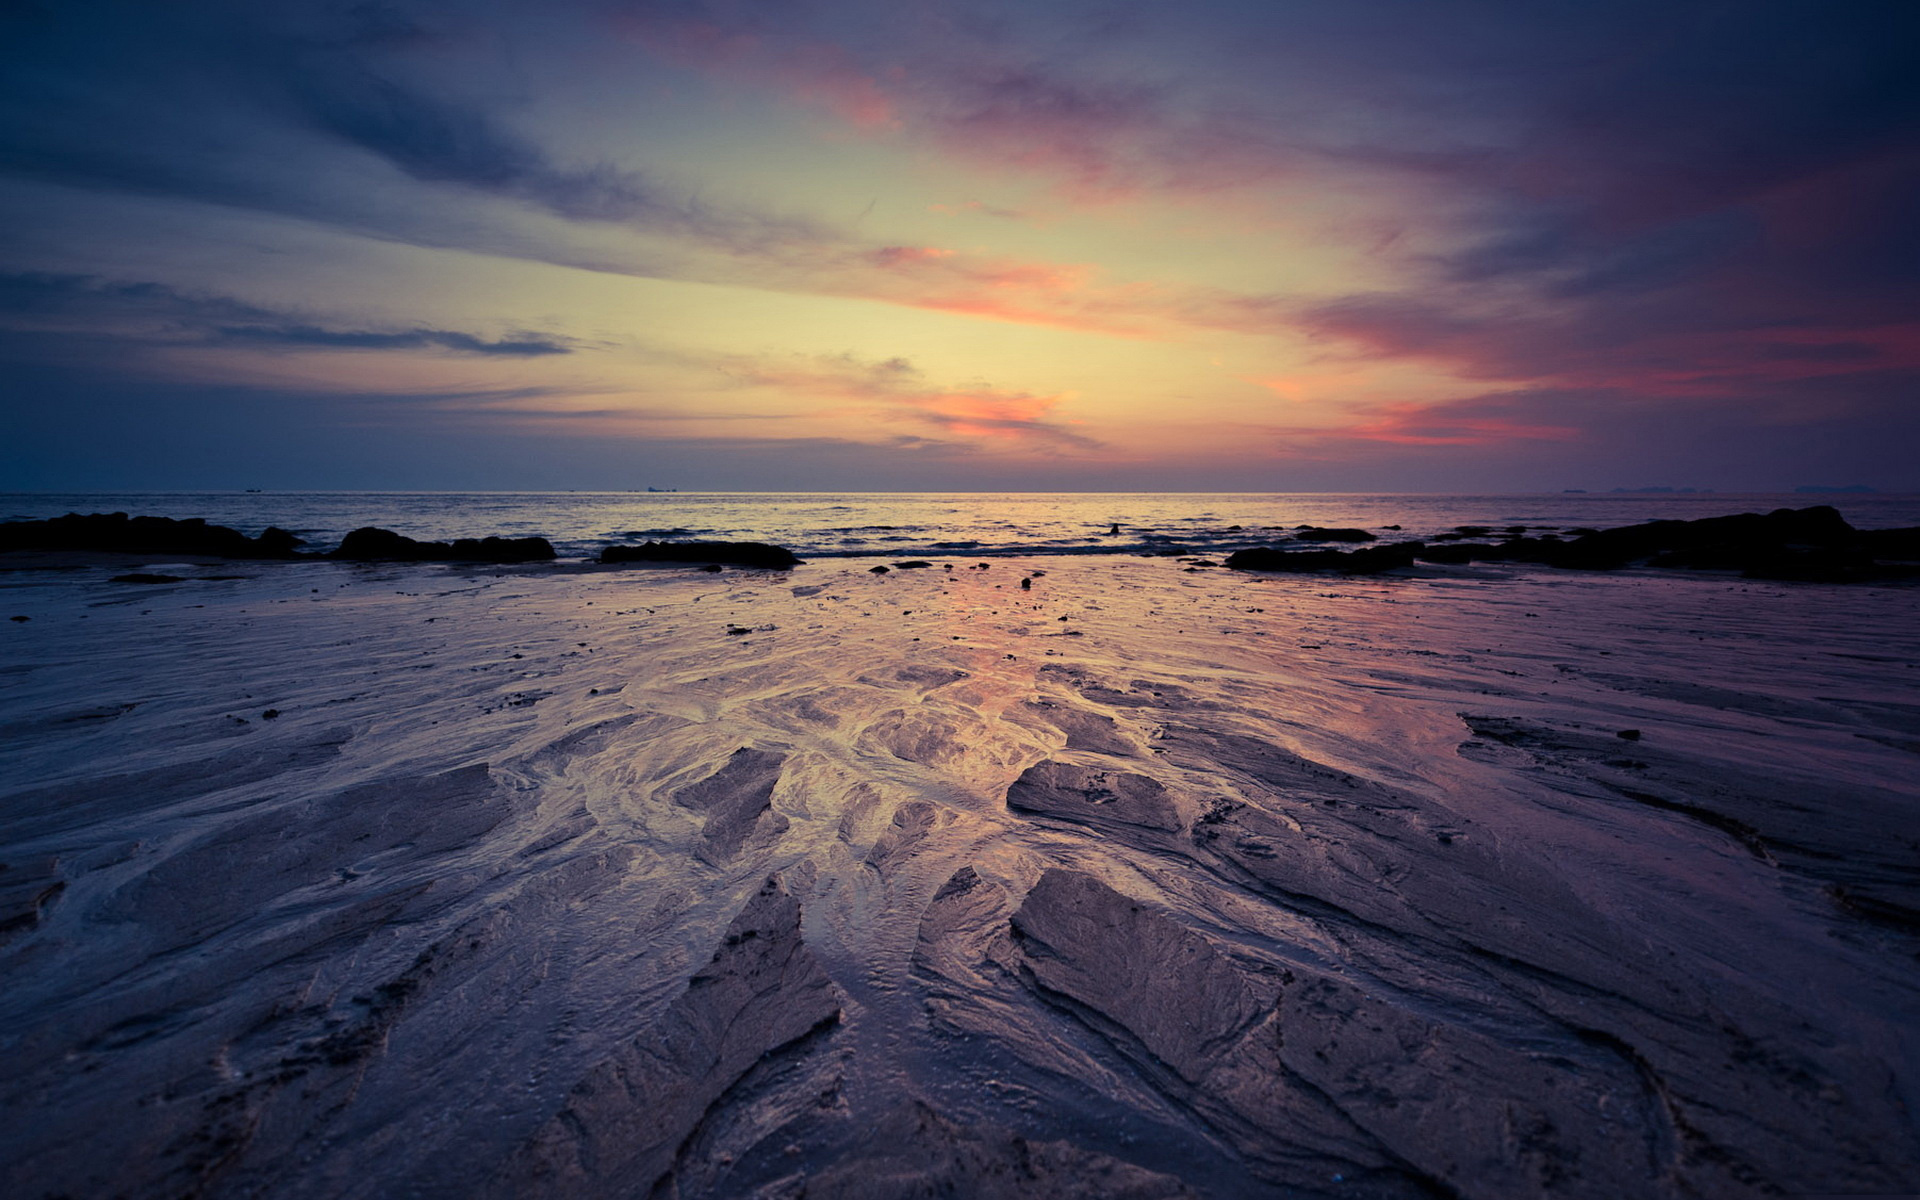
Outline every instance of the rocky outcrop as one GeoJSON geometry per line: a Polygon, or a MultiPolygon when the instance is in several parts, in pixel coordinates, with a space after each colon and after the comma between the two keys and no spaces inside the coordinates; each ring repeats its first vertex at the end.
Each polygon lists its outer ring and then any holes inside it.
{"type": "Polygon", "coordinates": [[[672,1195],[678,1159],[711,1107],[772,1055],[801,1052],[811,1039],[831,1031],[840,1021],[843,998],[802,939],[800,904],[770,878],[730,924],[710,962],[690,978],[686,990],[648,1031],[593,1068],[572,1090],[562,1108],[501,1170],[490,1189],[493,1195],[672,1195]]]}
{"type": "Polygon", "coordinates": [[[506,538],[491,536],[479,539],[458,539],[452,542],[422,542],[379,527],[363,527],[348,533],[340,547],[327,556],[338,560],[368,562],[443,562],[516,563],[554,560],[555,552],[551,544],[542,537],[506,538]]]}
{"type": "Polygon", "coordinates": [[[735,857],[751,836],[775,837],[787,828],[787,819],[771,809],[771,798],[786,759],[779,753],[743,747],[736,751],[720,769],[708,777],[679,791],[675,802],[706,816],[701,856],[718,864],[735,857]]]}
{"type": "Polygon", "coordinates": [[[1366,547],[1349,552],[1334,550],[1286,550],[1275,547],[1257,547],[1237,551],[1226,559],[1225,565],[1231,569],[1270,572],[1300,572],[1333,571],[1354,574],[1373,574],[1413,565],[1416,557],[1425,547],[1420,542],[1408,542],[1366,547]]]}
{"type": "Polygon", "coordinates": [[[598,561],[607,564],[651,562],[697,564],[719,564],[772,569],[787,569],[802,561],[785,548],[765,543],[710,541],[665,542],[650,541],[638,546],[606,546],[598,561]]]}
{"type": "Polygon", "coordinates": [[[1376,535],[1363,529],[1355,528],[1333,528],[1309,526],[1300,526],[1293,532],[1293,540],[1303,542],[1328,542],[1363,543],[1377,540],[1376,535]]]}
{"type": "Polygon", "coordinates": [[[1184,826],[1179,808],[1168,789],[1150,777],[1117,770],[1099,769],[1054,761],[1043,761],[1027,769],[1009,788],[1005,797],[1009,808],[1095,826],[1118,824],[1176,833],[1184,826]]]}
{"type": "Polygon", "coordinates": [[[132,517],[122,511],[110,514],[70,514],[46,520],[0,523],[0,551],[81,551],[202,556],[243,559],[281,559],[298,557],[299,538],[285,530],[270,526],[255,539],[227,526],[210,525],[202,518],[179,519],[146,516],[132,517]]]}
{"type": "Polygon", "coordinates": [[[806,1200],[869,1200],[874,1197],[971,1197],[977,1200],[1193,1200],[1198,1194],[1177,1179],[1062,1141],[1034,1141],[993,1125],[950,1121],[925,1104],[916,1101],[893,1111],[870,1132],[861,1150],[804,1180],[806,1200]]]}
{"type": "Polygon", "coordinates": [[[1831,506],[1817,506],[1692,520],[1661,520],[1607,530],[1582,532],[1574,538],[1513,536],[1492,545],[1459,544],[1421,549],[1417,557],[1426,562],[1457,563],[1476,561],[1534,563],[1575,570],[1611,570],[1629,566],[1707,570],[1735,570],[1750,578],[1831,582],[1848,582],[1915,574],[1913,564],[1920,561],[1920,529],[1857,531],[1831,506]]]}
{"type": "Polygon", "coordinates": [[[1612,1196],[1623,1179],[1656,1179],[1666,1168],[1660,1157],[1671,1135],[1664,1113],[1632,1064],[1607,1054],[1584,1054],[1579,1061],[1513,1048],[1470,1028],[1436,1019],[1338,977],[1301,968],[1270,975],[1243,968],[1219,945],[1153,905],[1142,903],[1083,873],[1053,868],[1043,875],[1011,919],[1022,973],[1040,996],[1076,1018],[1170,1097],[1200,1114],[1273,1184],[1298,1187],[1320,1179],[1366,1196],[1505,1195],[1612,1196]]]}

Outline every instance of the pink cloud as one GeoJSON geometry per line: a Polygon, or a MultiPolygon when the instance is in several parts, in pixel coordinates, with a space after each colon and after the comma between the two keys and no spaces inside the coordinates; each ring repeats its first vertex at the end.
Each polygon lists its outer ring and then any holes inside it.
{"type": "Polygon", "coordinates": [[[627,33],[665,61],[736,80],[773,85],[801,102],[826,111],[863,130],[885,129],[898,124],[894,101],[879,78],[864,72],[844,49],[823,41],[777,42],[759,32],[699,19],[672,20],[636,12],[621,20],[627,33]]]}
{"type": "Polygon", "coordinates": [[[832,406],[820,416],[846,416],[933,428],[946,435],[974,443],[997,442],[1009,449],[1050,456],[1098,450],[1101,443],[1050,418],[1052,411],[1071,396],[1067,393],[1045,394],[999,388],[984,383],[962,387],[932,387],[907,359],[872,361],[841,355],[773,361],[757,360],[734,364],[733,375],[744,384],[828,401],[832,406]]]}
{"type": "Polygon", "coordinates": [[[900,50],[904,60],[864,64],[844,45],[783,30],[751,17],[723,16],[713,7],[697,18],[631,13],[621,21],[626,34],[663,61],[739,85],[767,89],[841,120],[866,134],[920,137],[978,168],[1050,177],[1058,191],[1079,205],[1106,204],[1154,190],[1209,191],[1265,179],[1288,168],[1289,156],[1263,132],[1264,125],[1224,110],[1181,110],[1167,91],[1134,77],[1117,80],[1078,75],[1061,63],[1010,56],[1003,47],[964,38],[943,38],[937,52],[900,50]]]}
{"type": "Polygon", "coordinates": [[[1608,315],[1565,305],[1558,312],[1544,305],[1534,313],[1471,311],[1466,304],[1407,296],[1363,296],[1319,307],[1300,316],[1305,329],[1366,355],[1429,363],[1464,377],[1541,387],[1598,389],[1673,396],[1735,397],[1756,386],[1920,367],[1920,325],[1902,323],[1879,325],[1766,323],[1748,327],[1697,327],[1694,313],[1624,306],[1608,315]]]}
{"type": "Polygon", "coordinates": [[[1327,432],[1333,437],[1407,445],[1442,446],[1482,445],[1518,440],[1564,440],[1579,437],[1580,429],[1570,426],[1522,422],[1507,417],[1461,413],[1452,405],[1396,404],[1373,410],[1364,420],[1327,432]]]}

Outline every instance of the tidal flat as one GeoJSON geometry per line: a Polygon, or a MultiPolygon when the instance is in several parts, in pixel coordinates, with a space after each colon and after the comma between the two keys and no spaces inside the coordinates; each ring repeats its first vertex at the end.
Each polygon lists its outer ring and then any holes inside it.
{"type": "Polygon", "coordinates": [[[1920,1192],[1920,587],[1773,583],[1664,571],[1602,575],[1472,566],[1379,577],[1253,576],[1142,558],[947,559],[879,575],[841,559],[775,572],[305,563],[152,565],[159,583],[113,582],[114,566],[8,571],[0,590],[0,999],[0,1185],[8,1196],[1709,1197],[1920,1192]]]}

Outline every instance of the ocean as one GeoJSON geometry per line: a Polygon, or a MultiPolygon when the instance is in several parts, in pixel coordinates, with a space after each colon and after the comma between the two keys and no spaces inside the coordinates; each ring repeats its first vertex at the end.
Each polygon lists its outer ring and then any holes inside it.
{"type": "Polygon", "coordinates": [[[832,557],[1186,552],[1221,553],[1270,541],[1297,525],[1365,528],[1386,540],[1424,539],[1462,525],[1518,526],[1537,533],[1833,503],[1859,529],[1920,525],[1920,494],[1579,493],[1483,495],[1276,493],[982,493],[264,492],[0,493],[0,520],[44,519],[70,512],[112,512],[180,518],[198,517],[254,535],[272,525],[294,531],[313,549],[330,550],[353,528],[377,525],[423,541],[494,535],[547,537],[562,558],[592,557],[605,545],[679,539],[761,541],[786,546],[805,558],[832,557]]]}

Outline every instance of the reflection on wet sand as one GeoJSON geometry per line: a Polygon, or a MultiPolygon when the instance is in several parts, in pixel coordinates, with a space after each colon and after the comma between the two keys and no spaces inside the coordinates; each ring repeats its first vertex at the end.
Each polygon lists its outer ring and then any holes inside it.
{"type": "Polygon", "coordinates": [[[1903,1191],[1919,1186],[1920,872],[1914,868],[1916,589],[1762,585],[1714,578],[1441,572],[1415,579],[1251,578],[1151,561],[1063,559],[869,574],[858,566],[627,576],[300,563],[246,578],[135,587],[53,572],[16,579],[0,808],[0,1027],[6,1030],[0,1161],[8,1194],[272,1195],[1702,1196],[1903,1191]]]}

